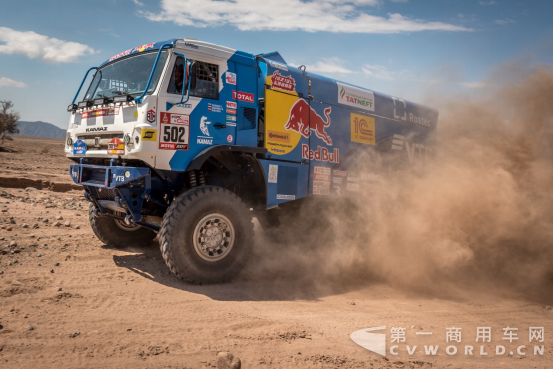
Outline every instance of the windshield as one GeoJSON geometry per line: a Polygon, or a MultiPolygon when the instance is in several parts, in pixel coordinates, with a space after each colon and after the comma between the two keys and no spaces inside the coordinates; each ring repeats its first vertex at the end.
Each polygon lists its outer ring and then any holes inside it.
{"type": "MultiPolygon", "coordinates": [[[[91,100],[97,98],[126,94],[141,94],[145,89],[157,55],[157,51],[148,53],[135,55],[108,65],[102,68],[97,71],[85,96],[85,100],[91,100]]],[[[152,93],[157,85],[168,54],[167,50],[163,50],[161,54],[150,84],[147,93],[152,93]]]]}

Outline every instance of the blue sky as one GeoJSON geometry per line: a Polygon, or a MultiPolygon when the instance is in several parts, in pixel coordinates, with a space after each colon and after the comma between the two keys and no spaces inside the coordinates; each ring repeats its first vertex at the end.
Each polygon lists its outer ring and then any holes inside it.
{"type": "Polygon", "coordinates": [[[487,82],[487,77],[494,68],[510,60],[517,60],[525,65],[552,64],[553,46],[553,3],[545,0],[515,1],[489,0],[326,0],[318,1],[296,0],[267,0],[262,2],[250,0],[74,0],[28,1],[3,0],[0,16],[0,100],[12,100],[22,120],[50,122],[65,129],[69,118],[66,108],[71,101],[88,67],[96,66],[117,53],[142,44],[173,38],[190,37],[254,53],[279,51],[288,63],[295,65],[305,64],[309,71],[422,103],[422,92],[434,89],[445,93],[478,92],[487,82]]]}

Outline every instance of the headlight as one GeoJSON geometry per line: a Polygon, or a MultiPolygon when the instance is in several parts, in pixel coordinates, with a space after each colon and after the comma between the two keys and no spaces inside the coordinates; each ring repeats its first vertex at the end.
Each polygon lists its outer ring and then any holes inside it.
{"type": "Polygon", "coordinates": [[[68,137],[66,142],[68,147],[71,147],[73,143],[73,141],[71,137],[68,137]]]}
{"type": "Polygon", "coordinates": [[[126,134],[124,138],[124,142],[127,146],[128,145],[131,143],[131,136],[128,134],[126,134]]]}
{"type": "Polygon", "coordinates": [[[131,175],[132,174],[128,171],[125,171],[124,174],[125,178],[129,178],[131,175]]]}

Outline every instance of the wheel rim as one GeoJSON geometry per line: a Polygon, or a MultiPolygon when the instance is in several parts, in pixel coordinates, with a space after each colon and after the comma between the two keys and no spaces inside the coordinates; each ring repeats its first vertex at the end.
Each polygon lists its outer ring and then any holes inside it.
{"type": "Polygon", "coordinates": [[[218,261],[226,257],[230,252],[234,245],[235,235],[234,227],[229,219],[223,215],[218,213],[214,213],[206,216],[201,219],[196,226],[194,231],[193,238],[194,247],[197,254],[203,259],[210,262],[218,261]]]}

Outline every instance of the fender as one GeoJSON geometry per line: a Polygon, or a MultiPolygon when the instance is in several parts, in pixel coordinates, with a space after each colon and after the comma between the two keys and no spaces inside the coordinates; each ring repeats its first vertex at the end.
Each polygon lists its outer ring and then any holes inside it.
{"type": "Polygon", "coordinates": [[[266,154],[268,149],[264,148],[245,146],[220,145],[216,145],[205,149],[198,154],[189,164],[185,171],[187,172],[191,170],[199,170],[207,159],[213,155],[219,152],[225,151],[230,152],[239,152],[257,154],[266,154]]]}

